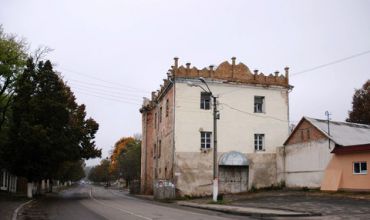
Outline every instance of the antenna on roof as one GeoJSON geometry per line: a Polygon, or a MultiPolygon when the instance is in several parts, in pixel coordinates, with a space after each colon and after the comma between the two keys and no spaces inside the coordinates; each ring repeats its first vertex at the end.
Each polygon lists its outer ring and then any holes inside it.
{"type": "Polygon", "coordinates": [[[331,141],[330,136],[330,119],[331,121],[330,115],[332,115],[329,111],[325,111],[325,115],[327,116],[327,123],[328,131],[327,131],[329,138],[328,137],[329,141],[329,149],[331,149],[330,146],[330,139],[331,141]]]}

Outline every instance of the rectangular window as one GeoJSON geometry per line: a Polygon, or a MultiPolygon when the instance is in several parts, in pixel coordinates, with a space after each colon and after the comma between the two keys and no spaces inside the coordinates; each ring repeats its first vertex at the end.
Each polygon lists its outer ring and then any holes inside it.
{"type": "Polygon", "coordinates": [[[211,138],[212,132],[201,132],[201,149],[210,149],[211,147],[211,138]]]}
{"type": "Polygon", "coordinates": [[[211,97],[210,93],[205,92],[201,92],[200,105],[200,109],[204,109],[206,110],[210,109],[210,105],[211,97]]]}
{"type": "Polygon", "coordinates": [[[169,99],[167,99],[166,102],[166,117],[168,117],[169,113],[169,99]]]}
{"type": "Polygon", "coordinates": [[[162,157],[161,156],[161,140],[159,140],[158,149],[158,158],[162,157]]]}
{"type": "Polygon", "coordinates": [[[264,144],[265,140],[263,139],[265,139],[265,135],[263,134],[254,134],[254,141],[255,151],[264,151],[265,149],[264,144]]]}
{"type": "Polygon", "coordinates": [[[265,97],[261,96],[255,96],[254,99],[254,112],[257,113],[263,113],[264,111],[264,101],[265,97]]]}
{"type": "Polygon", "coordinates": [[[153,153],[153,158],[156,158],[157,152],[157,148],[156,144],[154,144],[153,153]]]}
{"type": "Polygon", "coordinates": [[[154,120],[154,127],[157,128],[157,113],[155,113],[154,120]]]}
{"type": "Polygon", "coordinates": [[[353,165],[353,173],[356,174],[367,174],[367,162],[354,162],[353,165]]]}
{"type": "Polygon", "coordinates": [[[159,123],[163,122],[162,121],[162,107],[160,107],[159,112],[159,123]]]}

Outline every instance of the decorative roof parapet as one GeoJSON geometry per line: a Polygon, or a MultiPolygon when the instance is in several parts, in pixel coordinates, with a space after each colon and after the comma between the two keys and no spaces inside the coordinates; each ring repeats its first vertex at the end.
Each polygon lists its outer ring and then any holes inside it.
{"type": "Polygon", "coordinates": [[[215,80],[221,80],[225,83],[255,84],[266,86],[276,85],[277,86],[282,86],[288,88],[292,88],[289,84],[289,67],[284,68],[285,72],[284,76],[279,74],[279,71],[275,71],[274,74],[265,75],[257,70],[253,70],[253,74],[250,70],[245,64],[241,63],[236,64],[236,58],[234,57],[231,58],[231,64],[227,61],[222,62],[215,70],[213,65],[210,65],[208,68],[198,69],[195,67],[191,67],[191,63],[186,63],[185,67],[178,64],[179,58],[175,57],[174,60],[174,65],[168,70],[167,75],[167,79],[163,79],[163,83],[160,87],[160,90],[154,91],[151,94],[151,98],[149,103],[145,97],[142,108],[141,107],[140,112],[154,108],[156,104],[172,83],[175,78],[197,78],[201,77],[210,79],[215,80]]]}
{"type": "Polygon", "coordinates": [[[199,69],[195,67],[191,67],[191,63],[186,63],[186,66],[178,66],[178,57],[174,58],[175,63],[172,69],[172,76],[176,78],[195,78],[202,77],[217,80],[223,80],[227,82],[232,82],[244,84],[253,84],[270,85],[274,85],[281,86],[289,88],[289,68],[285,66],[285,75],[281,75],[278,70],[272,74],[267,75],[260,73],[255,69],[253,74],[245,64],[241,63],[236,64],[236,58],[234,57],[231,58],[231,63],[225,61],[219,65],[215,70],[213,65],[207,68],[199,69]]]}

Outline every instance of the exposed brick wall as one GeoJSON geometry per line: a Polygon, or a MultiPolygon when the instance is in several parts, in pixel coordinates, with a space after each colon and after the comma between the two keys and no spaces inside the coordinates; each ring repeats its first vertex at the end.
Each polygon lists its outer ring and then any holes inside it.
{"type": "Polygon", "coordinates": [[[173,176],[173,135],[174,129],[173,125],[174,125],[173,121],[174,107],[173,100],[174,102],[174,90],[172,86],[160,99],[157,105],[157,118],[158,116],[157,123],[156,135],[157,145],[157,156],[158,154],[157,163],[157,175],[158,179],[165,180],[171,180],[173,176]],[[162,108],[162,112],[160,112],[160,108],[162,108]]]}
{"type": "Polygon", "coordinates": [[[288,145],[300,143],[304,143],[312,141],[314,141],[327,138],[326,136],[310,123],[307,120],[303,119],[303,121],[297,125],[296,129],[294,130],[287,143],[285,144],[288,145]]]}
{"type": "Polygon", "coordinates": [[[154,110],[149,110],[151,111],[144,111],[142,117],[143,134],[142,138],[143,138],[142,142],[141,171],[141,189],[142,193],[147,194],[152,194],[153,190],[153,158],[154,136],[154,110]]]}

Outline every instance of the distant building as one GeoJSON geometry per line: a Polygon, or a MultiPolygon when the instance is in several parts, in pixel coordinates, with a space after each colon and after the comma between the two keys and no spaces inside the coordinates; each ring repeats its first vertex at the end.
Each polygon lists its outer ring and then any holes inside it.
{"type": "Polygon", "coordinates": [[[145,99],[141,108],[143,129],[142,154],[141,189],[143,193],[153,194],[153,188],[159,179],[175,185],[177,194],[182,195],[207,195],[212,193],[213,167],[213,128],[212,101],[210,95],[198,87],[191,87],[190,84],[206,86],[199,81],[199,77],[203,77],[214,95],[218,97],[218,107],[220,115],[218,122],[218,147],[219,181],[220,192],[237,192],[246,191],[252,187],[266,187],[276,183],[276,147],[281,146],[288,136],[289,128],[289,91],[293,88],[289,85],[288,68],[286,68],[283,76],[277,72],[269,75],[265,75],[256,70],[252,73],[247,66],[242,63],[236,64],[234,57],[231,63],[225,61],[216,68],[212,65],[208,68],[198,69],[189,63],[184,66],[178,66],[178,60],[176,57],[174,66],[170,69],[166,78],[158,91],[152,93],[151,99],[145,99]]]}
{"type": "Polygon", "coordinates": [[[370,174],[368,174],[367,167],[370,162],[370,126],[366,125],[351,123],[330,121],[303,117],[285,142],[283,147],[278,148],[277,158],[278,180],[285,181],[287,187],[299,187],[320,188],[323,190],[336,190],[340,189],[363,190],[370,190],[370,174]]]}
{"type": "Polygon", "coordinates": [[[17,177],[8,172],[6,169],[0,169],[0,190],[5,191],[13,192],[17,192],[17,177]]]}

